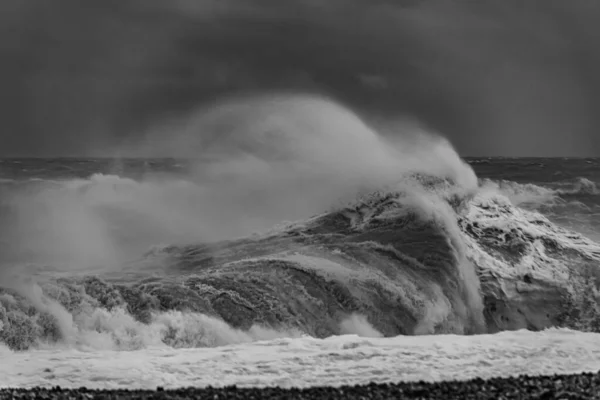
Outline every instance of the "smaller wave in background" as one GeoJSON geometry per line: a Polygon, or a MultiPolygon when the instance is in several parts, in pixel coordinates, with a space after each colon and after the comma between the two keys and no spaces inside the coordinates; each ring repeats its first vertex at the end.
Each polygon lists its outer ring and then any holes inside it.
{"type": "Polygon", "coordinates": [[[531,210],[535,210],[542,213],[561,226],[577,231],[588,236],[596,241],[600,241],[600,191],[596,182],[584,177],[579,177],[571,179],[554,182],[546,182],[537,184],[531,183],[521,183],[505,180],[494,181],[489,179],[482,179],[480,183],[483,190],[497,191],[505,196],[516,206],[531,210]]]}

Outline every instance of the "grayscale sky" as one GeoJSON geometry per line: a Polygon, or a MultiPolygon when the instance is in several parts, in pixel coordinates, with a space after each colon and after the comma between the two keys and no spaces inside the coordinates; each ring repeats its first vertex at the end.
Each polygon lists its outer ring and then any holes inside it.
{"type": "Polygon", "coordinates": [[[122,142],[134,138],[166,118],[175,118],[223,96],[273,91],[312,92],[331,96],[369,118],[397,119],[409,115],[448,137],[462,155],[544,156],[561,155],[600,155],[600,111],[600,2],[585,0],[284,0],[3,0],[0,4],[0,156],[32,155],[38,156],[102,154],[122,142]]]}

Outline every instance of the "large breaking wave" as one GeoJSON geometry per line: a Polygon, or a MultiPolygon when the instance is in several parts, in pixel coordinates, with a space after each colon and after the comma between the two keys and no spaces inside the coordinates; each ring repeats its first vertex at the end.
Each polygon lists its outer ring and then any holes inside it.
{"type": "Polygon", "coordinates": [[[565,311],[579,300],[593,264],[600,260],[600,248],[591,240],[556,225],[536,211],[516,207],[521,203],[497,183],[483,182],[480,186],[472,169],[461,161],[448,142],[411,126],[401,140],[389,140],[351,112],[324,99],[278,96],[225,103],[196,115],[172,133],[168,147],[150,134],[148,143],[169,154],[194,159],[187,173],[176,176],[148,175],[137,179],[97,173],[85,179],[31,180],[3,182],[0,237],[0,341],[12,349],[60,345],[99,348],[130,349],[160,345],[180,347],[210,346],[306,334],[318,337],[347,333],[376,336],[446,333],[470,334],[520,328],[540,329],[566,322],[565,311]]]}

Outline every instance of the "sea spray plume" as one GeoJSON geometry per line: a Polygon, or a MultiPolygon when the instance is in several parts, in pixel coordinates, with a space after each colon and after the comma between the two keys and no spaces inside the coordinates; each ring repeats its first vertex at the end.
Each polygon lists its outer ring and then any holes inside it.
{"type": "Polygon", "coordinates": [[[467,163],[463,161],[455,150],[451,142],[445,137],[426,127],[414,120],[406,119],[400,122],[396,121],[378,121],[374,125],[381,134],[385,143],[396,152],[396,156],[406,161],[405,169],[410,168],[414,172],[423,173],[431,177],[436,177],[448,179],[463,190],[473,193],[478,187],[478,179],[474,171],[467,163]]]}
{"type": "MultiPolygon", "coordinates": [[[[353,111],[327,98],[313,95],[289,94],[258,95],[225,99],[212,106],[200,109],[186,121],[179,120],[149,134],[138,151],[144,155],[165,154],[197,160],[193,179],[219,198],[216,207],[248,216],[254,213],[261,218],[268,217],[263,226],[285,219],[299,219],[322,211],[336,201],[353,199],[358,191],[365,192],[376,190],[395,183],[405,174],[420,172],[451,179],[464,188],[473,189],[477,186],[477,179],[471,168],[462,161],[446,140],[413,123],[386,125],[385,129],[377,130],[383,123],[373,126],[353,111]],[[389,139],[392,129],[396,139],[389,139]]],[[[209,214],[222,215],[218,209],[209,214]]],[[[210,202],[204,202],[203,207],[211,207],[210,202]]]]}
{"type": "Polygon", "coordinates": [[[15,189],[11,195],[8,206],[11,210],[13,222],[4,228],[10,245],[8,252],[0,256],[0,260],[12,254],[18,259],[20,254],[27,256],[26,262],[41,265],[55,265],[70,269],[84,269],[93,267],[114,266],[120,261],[117,247],[106,220],[93,209],[93,203],[82,201],[82,196],[67,183],[51,184],[47,185],[42,183],[40,188],[28,189],[15,189]]]}
{"type": "Polygon", "coordinates": [[[179,121],[168,142],[159,141],[163,132],[156,136],[150,135],[140,153],[194,158],[192,173],[168,178],[149,175],[139,181],[117,176],[95,175],[88,179],[59,182],[35,193],[25,192],[15,203],[21,229],[12,232],[36,251],[63,253],[63,257],[47,257],[56,264],[111,264],[116,266],[125,259],[136,258],[152,245],[214,241],[261,231],[280,221],[304,218],[328,209],[339,201],[350,201],[356,194],[392,185],[404,174],[423,172],[450,178],[469,188],[476,179],[471,169],[463,163],[445,140],[434,136],[424,139],[428,133],[412,127],[404,128],[413,137],[405,149],[401,140],[389,142],[352,111],[321,97],[279,95],[253,97],[229,100],[194,115],[189,122],[179,121]],[[78,230],[68,230],[69,226],[77,226],[78,230]]]}
{"type": "Polygon", "coordinates": [[[472,190],[476,184],[475,174],[456,154],[446,140],[411,126],[404,128],[410,138],[404,148],[401,132],[393,142],[384,138],[352,111],[325,98],[310,96],[277,95],[233,99],[199,111],[186,123],[178,121],[179,129],[172,131],[168,142],[159,141],[163,132],[156,136],[150,135],[140,152],[192,158],[194,165],[191,173],[173,178],[147,176],[142,181],[117,176],[95,175],[87,179],[42,185],[39,189],[18,191],[11,202],[16,220],[3,226],[8,242],[24,255],[21,261],[50,263],[66,269],[105,266],[117,267],[125,261],[136,258],[153,245],[194,243],[226,239],[263,230],[283,220],[301,219],[325,211],[340,201],[349,201],[359,194],[392,185],[404,175],[419,172],[450,179],[466,190],[472,190]]]}

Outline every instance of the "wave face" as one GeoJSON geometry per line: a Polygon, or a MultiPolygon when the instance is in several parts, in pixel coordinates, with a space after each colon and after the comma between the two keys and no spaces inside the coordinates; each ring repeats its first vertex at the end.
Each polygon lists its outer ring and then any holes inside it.
{"type": "Polygon", "coordinates": [[[402,141],[387,139],[350,111],[323,99],[276,97],[226,103],[190,118],[189,124],[175,133],[174,142],[189,152],[186,159],[0,160],[0,342],[14,350],[51,346],[128,350],[152,346],[203,347],[305,335],[320,337],[351,333],[371,337],[444,333],[473,334],[526,328],[536,330],[568,323],[577,324],[594,316],[574,313],[590,289],[590,277],[600,259],[600,245],[560,221],[562,207],[592,204],[597,191],[591,178],[540,182],[523,176],[523,160],[473,160],[481,179],[454,152],[447,141],[412,128],[402,141]],[[498,178],[493,173],[514,165],[519,176],[498,178]]]}

